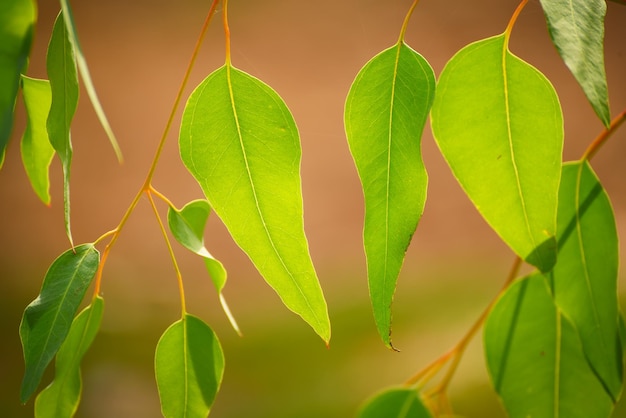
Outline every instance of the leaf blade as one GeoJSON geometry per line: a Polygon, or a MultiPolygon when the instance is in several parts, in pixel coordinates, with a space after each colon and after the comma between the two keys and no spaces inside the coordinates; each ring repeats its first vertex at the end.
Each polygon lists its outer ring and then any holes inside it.
{"type": "Polygon", "coordinates": [[[432,416],[428,409],[424,405],[416,389],[412,388],[399,387],[397,388],[389,388],[375,395],[368,399],[357,414],[357,418],[431,418],[432,416]]]}

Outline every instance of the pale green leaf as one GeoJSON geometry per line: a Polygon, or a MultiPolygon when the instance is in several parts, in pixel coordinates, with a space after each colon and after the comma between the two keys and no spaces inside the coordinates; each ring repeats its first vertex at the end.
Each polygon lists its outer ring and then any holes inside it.
{"type": "Polygon", "coordinates": [[[47,387],[37,396],[35,404],[35,418],[56,418],[73,417],[77,410],[80,400],[82,389],[82,380],[80,370],[80,362],[93,341],[99,329],[102,318],[104,303],[102,298],[96,297],[91,305],[84,309],[74,320],[67,337],[57,354],[55,364],[55,377],[51,384],[47,387]]]}
{"type": "Polygon", "coordinates": [[[48,136],[46,125],[51,103],[51,93],[49,81],[30,78],[22,75],[22,89],[27,115],[27,123],[21,144],[21,151],[23,163],[31,185],[39,198],[46,204],[50,205],[49,185],[50,187],[49,169],[54,153],[54,149],[51,145],[48,136]]]}
{"type": "Polygon", "coordinates": [[[366,402],[357,415],[358,418],[431,418],[432,416],[421,400],[418,392],[413,388],[407,388],[399,387],[385,390],[369,399],[366,402]]]}
{"type": "Polygon", "coordinates": [[[398,277],[408,247],[424,209],[428,179],[421,155],[420,143],[424,125],[434,97],[435,87],[434,73],[427,61],[403,42],[398,44],[378,54],[363,67],[352,84],[345,106],[345,125],[348,142],[361,180],[365,201],[364,244],[367,257],[369,289],[378,331],[386,344],[391,347],[391,307],[398,277]]]}
{"type": "Polygon", "coordinates": [[[39,296],[25,309],[20,326],[20,336],[24,352],[25,370],[20,396],[21,402],[26,402],[36,389],[47,366],[59,349],[67,335],[75,315],[87,289],[91,283],[99,264],[99,253],[92,244],[83,244],[65,252],[55,260],[46,273],[39,296]]]}
{"type": "Polygon", "coordinates": [[[199,319],[191,315],[185,314],[183,318],[170,326],[161,337],[156,348],[155,363],[155,370],[162,412],[166,418],[177,418],[181,417],[192,418],[205,418],[209,413],[222,381],[224,366],[224,358],[220,344],[216,336],[209,326],[199,319]]]}
{"type": "Polygon", "coordinates": [[[505,34],[469,44],[455,55],[445,67],[440,77],[431,115],[433,132],[439,147],[458,181],[484,218],[508,245],[522,258],[542,271],[550,271],[556,260],[556,215],[563,142],[563,123],[560,105],[555,91],[547,79],[537,70],[509,52],[505,34]]]}
{"type": "Polygon", "coordinates": [[[303,225],[302,195],[300,177],[301,150],[298,132],[291,113],[276,92],[259,80],[229,65],[225,65],[208,76],[192,93],[184,111],[180,135],[180,150],[182,160],[201,186],[211,206],[224,223],[235,241],[248,255],[260,273],[281,298],[287,307],[301,316],[327,343],[330,338],[330,326],[326,304],[309,252],[303,225]]]}
{"type": "Polygon", "coordinates": [[[545,277],[537,274],[514,282],[500,298],[492,310],[485,324],[484,335],[485,354],[489,373],[493,384],[511,418],[557,418],[609,418],[613,407],[613,401],[588,363],[575,328],[554,304],[545,277]]]}
{"type": "Polygon", "coordinates": [[[611,118],[604,61],[604,20],[607,6],[605,0],[540,0],[541,4],[545,14],[550,35],[554,44],[565,63],[579,83],[597,115],[607,128],[610,124],[611,118]]]}

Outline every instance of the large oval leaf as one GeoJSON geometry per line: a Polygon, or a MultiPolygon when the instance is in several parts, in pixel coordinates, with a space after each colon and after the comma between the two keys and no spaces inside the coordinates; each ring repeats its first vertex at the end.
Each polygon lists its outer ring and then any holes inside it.
{"type": "Polygon", "coordinates": [[[424,125],[434,97],[435,81],[433,70],[424,58],[402,42],[378,54],[363,67],[352,84],[345,106],[345,127],[348,141],[362,184],[365,202],[364,243],[367,258],[369,287],[375,319],[379,333],[387,345],[391,346],[391,307],[398,276],[408,247],[424,209],[428,179],[421,155],[420,143],[424,125]]]}
{"type": "Polygon", "coordinates": [[[416,389],[399,387],[388,389],[368,399],[357,415],[358,418],[431,418],[432,415],[424,405],[416,389]]]}
{"type": "Polygon", "coordinates": [[[186,166],[200,184],[211,206],[222,220],[237,243],[248,255],[266,281],[275,289],[287,307],[302,316],[326,342],[330,339],[330,326],[326,304],[309,252],[304,230],[300,170],[301,151],[298,131],[292,116],[282,99],[269,86],[228,64],[209,75],[193,92],[184,111],[180,135],[180,147],[181,157],[186,166]]]}
{"type": "Polygon", "coordinates": [[[431,116],[433,132],[439,147],[457,179],[474,204],[489,224],[519,256],[542,271],[550,271],[556,260],[556,244],[555,240],[557,201],[563,145],[563,119],[557,95],[548,80],[537,70],[509,52],[505,34],[471,44],[460,51],[446,65],[440,77],[431,116]]]}

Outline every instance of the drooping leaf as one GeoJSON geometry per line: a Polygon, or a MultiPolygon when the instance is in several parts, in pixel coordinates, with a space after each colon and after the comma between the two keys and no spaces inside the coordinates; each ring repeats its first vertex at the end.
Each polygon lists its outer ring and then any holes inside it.
{"type": "Polygon", "coordinates": [[[596,113],[605,126],[609,127],[611,118],[604,61],[604,20],[607,6],[605,0],[540,0],[547,21],[549,32],[553,42],[562,58],[580,85],[596,113]]]}
{"type": "Polygon", "coordinates": [[[369,399],[366,402],[357,415],[358,418],[431,418],[432,415],[424,405],[417,391],[411,388],[398,387],[385,390],[369,399]]]}
{"type": "Polygon", "coordinates": [[[345,127],[348,141],[362,184],[365,201],[364,243],[367,258],[369,290],[378,331],[386,345],[391,346],[391,307],[398,277],[408,247],[424,209],[428,179],[421,155],[421,137],[427,116],[434,97],[435,81],[433,70],[425,59],[402,41],[398,44],[378,54],[363,67],[352,84],[345,106],[345,127]]]}
{"type": "Polygon", "coordinates": [[[431,115],[433,134],[442,153],[462,187],[485,219],[500,236],[522,259],[544,271],[550,271],[556,260],[556,214],[563,141],[563,123],[561,109],[556,93],[547,79],[537,70],[509,52],[505,34],[473,43],[464,48],[451,59],[441,73],[431,115]]]}
{"type": "Polygon", "coordinates": [[[228,317],[233,327],[237,333],[241,334],[238,326],[223,296],[222,291],[227,279],[227,273],[222,263],[211,255],[204,245],[204,237],[203,237],[205,225],[211,210],[209,203],[205,200],[195,200],[185,205],[180,211],[170,206],[168,213],[168,224],[171,231],[177,241],[186,248],[204,258],[205,265],[214,284],[218,293],[224,311],[228,317]]]}
{"type": "Polygon", "coordinates": [[[167,418],[189,417],[205,418],[209,413],[221,383],[224,369],[224,358],[220,344],[216,336],[209,326],[195,316],[185,314],[183,318],[170,326],[161,337],[156,348],[155,363],[156,377],[163,415],[167,418]]]}
{"type": "Polygon", "coordinates": [[[301,150],[298,132],[291,113],[276,92],[259,80],[227,64],[209,75],[192,93],[184,111],[180,135],[180,150],[182,160],[201,186],[211,206],[222,220],[236,242],[248,255],[260,273],[281,298],[287,307],[301,316],[327,342],[330,338],[330,326],[326,304],[309,252],[303,225],[302,193],[300,179],[301,150]]]}
{"type": "Polygon", "coordinates": [[[99,264],[99,253],[92,244],[83,244],[65,252],[55,260],[46,273],[39,296],[25,309],[20,326],[20,336],[24,352],[25,370],[20,396],[21,402],[26,402],[36,389],[47,366],[59,349],[68,334],[74,317],[87,289],[91,283],[99,264]]]}
{"type": "Polygon", "coordinates": [[[617,289],[619,249],[615,220],[609,198],[587,161],[564,164],[559,195],[559,206],[557,228],[557,237],[559,249],[557,262],[550,276],[551,284],[556,303],[563,313],[574,325],[580,336],[583,348],[589,362],[615,401],[619,398],[622,386],[622,347],[619,335],[619,313],[617,289]]]}
{"type": "Polygon", "coordinates": [[[493,384],[511,418],[542,417],[594,418],[609,418],[614,403],[587,361],[576,329],[555,305],[545,277],[538,274],[514,282],[500,298],[492,310],[485,324],[484,335],[485,354],[489,373],[493,384]]]}
{"type": "Polygon", "coordinates": [[[47,123],[48,136],[51,143],[61,160],[64,180],[64,209],[66,233],[73,247],[73,242],[70,221],[70,186],[72,151],[70,128],[73,117],[77,107],[79,94],[78,83],[78,78],[74,53],[68,35],[61,12],[57,17],[54,26],[48,49],[47,60],[47,69],[52,95],[52,101],[47,123]]]}
{"type": "Polygon", "coordinates": [[[48,136],[46,125],[47,118],[50,110],[51,98],[50,86],[48,81],[22,76],[22,89],[27,115],[27,125],[21,143],[21,150],[23,163],[31,184],[38,197],[46,204],[50,205],[49,182],[49,169],[54,153],[54,149],[51,145],[48,136]]]}
{"type": "Polygon", "coordinates": [[[32,42],[34,25],[36,20],[36,6],[34,0],[1,0],[0,5],[0,169],[4,161],[5,152],[12,131],[15,105],[20,79],[20,73],[25,72],[32,42]]]}
{"type": "Polygon", "coordinates": [[[103,313],[104,303],[102,298],[96,297],[91,305],[86,308],[75,318],[65,341],[61,346],[57,354],[55,364],[55,377],[51,384],[47,387],[37,396],[35,404],[35,418],[52,418],[73,417],[79,405],[82,389],[82,380],[80,370],[80,362],[93,341],[99,329],[103,313]]]}

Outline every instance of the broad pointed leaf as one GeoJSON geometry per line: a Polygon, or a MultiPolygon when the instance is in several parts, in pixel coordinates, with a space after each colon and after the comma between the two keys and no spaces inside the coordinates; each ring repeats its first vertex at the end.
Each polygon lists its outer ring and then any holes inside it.
{"type": "Polygon", "coordinates": [[[303,317],[326,342],[330,339],[330,326],[325,300],[312,263],[304,230],[300,170],[301,151],[298,132],[292,115],[280,97],[268,85],[227,64],[209,75],[192,93],[184,111],[180,135],[180,147],[181,157],[186,166],[200,184],[211,206],[222,220],[237,243],[249,256],[263,277],[278,294],[287,307],[303,317]]]}
{"type": "Polygon", "coordinates": [[[20,326],[20,335],[24,352],[25,370],[20,396],[21,402],[26,402],[36,389],[47,366],[59,349],[67,335],[75,315],[87,289],[91,283],[99,264],[99,253],[92,244],[83,244],[65,252],[55,260],[46,273],[39,296],[25,309],[20,326]]]}
{"type": "Polygon", "coordinates": [[[5,152],[12,131],[15,105],[20,79],[20,73],[25,72],[32,42],[34,25],[36,20],[36,6],[34,0],[1,0],[0,5],[0,169],[4,161],[5,152]]]}
{"type": "Polygon", "coordinates": [[[418,392],[413,388],[405,388],[399,387],[385,390],[369,399],[359,412],[357,418],[431,418],[432,416],[421,400],[418,392]]]}
{"type": "Polygon", "coordinates": [[[455,55],[445,67],[440,77],[431,115],[433,132],[439,147],[457,179],[471,200],[489,224],[519,256],[542,271],[550,271],[556,260],[556,214],[563,141],[563,123],[561,110],[557,96],[549,81],[537,70],[509,52],[505,34],[469,44],[455,55]]]}
{"type": "Polygon", "coordinates": [[[391,307],[398,277],[408,247],[424,209],[428,179],[421,155],[421,137],[428,113],[434,97],[435,81],[433,70],[425,59],[402,41],[398,44],[378,54],[363,67],[352,84],[345,106],[345,125],[348,142],[361,180],[365,201],[364,244],[367,257],[369,289],[378,331],[386,344],[391,347],[391,307]]]}
{"type": "Polygon", "coordinates": [[[156,348],[155,363],[156,378],[161,402],[162,413],[167,418],[176,418],[180,417],[193,418],[205,418],[209,413],[222,381],[224,365],[224,357],[217,337],[209,326],[195,316],[185,314],[183,318],[170,326],[161,337],[156,348]]]}
{"type": "Polygon", "coordinates": [[[604,61],[604,20],[607,6],[605,0],[541,0],[541,4],[545,14],[550,35],[554,44],[562,58],[582,88],[594,110],[605,126],[609,127],[611,118],[604,61]]]}
{"type": "Polygon", "coordinates": [[[22,76],[22,89],[28,120],[21,144],[21,150],[23,163],[31,184],[38,197],[46,204],[50,205],[49,185],[50,187],[49,169],[54,153],[54,149],[51,145],[48,136],[46,125],[47,118],[50,110],[51,98],[50,86],[48,81],[22,76]]]}
{"type": "Polygon", "coordinates": [[[587,361],[576,329],[555,305],[544,276],[534,275],[527,278],[514,282],[500,298],[492,310],[485,324],[484,337],[486,361],[493,385],[500,396],[510,418],[543,417],[594,418],[609,418],[614,403],[587,361]]]}
{"type": "Polygon", "coordinates": [[[35,418],[50,418],[73,417],[77,410],[80,400],[82,388],[82,380],[80,370],[80,362],[93,341],[99,329],[103,313],[104,303],[102,298],[96,297],[91,305],[86,308],[74,319],[67,338],[57,353],[55,364],[55,377],[51,384],[47,387],[37,396],[35,404],[35,418]]]}

